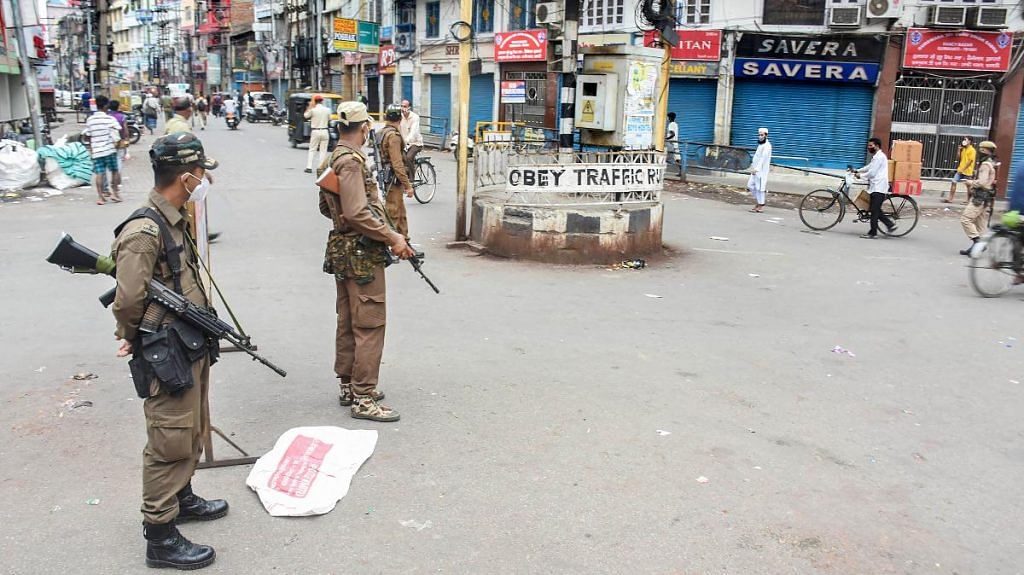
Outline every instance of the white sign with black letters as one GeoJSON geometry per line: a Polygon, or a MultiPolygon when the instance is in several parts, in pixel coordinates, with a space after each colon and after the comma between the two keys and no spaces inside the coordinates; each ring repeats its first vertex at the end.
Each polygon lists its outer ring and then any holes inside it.
{"type": "Polygon", "coordinates": [[[600,164],[544,164],[508,167],[506,175],[506,190],[512,192],[591,193],[659,191],[663,189],[665,166],[661,164],[613,164],[604,163],[600,164]]]}

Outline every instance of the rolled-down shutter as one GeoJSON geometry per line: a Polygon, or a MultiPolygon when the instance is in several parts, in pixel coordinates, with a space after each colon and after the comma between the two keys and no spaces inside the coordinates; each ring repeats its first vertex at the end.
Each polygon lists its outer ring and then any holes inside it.
{"type": "Polygon", "coordinates": [[[669,88],[669,103],[668,112],[674,112],[677,116],[676,121],[679,128],[678,141],[710,143],[714,142],[714,130],[718,81],[714,79],[703,80],[691,79],[672,79],[669,88]]]}
{"type": "Polygon", "coordinates": [[[850,164],[862,166],[866,159],[865,144],[870,134],[874,88],[865,86],[787,82],[746,81],[738,80],[735,87],[731,135],[731,145],[755,147],[757,143],[757,131],[760,126],[768,128],[773,149],[773,163],[800,166],[842,169],[850,164]]]}
{"type": "Polygon", "coordinates": [[[482,121],[492,121],[493,109],[494,83],[493,74],[482,74],[471,77],[470,96],[469,133],[473,136],[476,132],[477,122],[482,121]]]}

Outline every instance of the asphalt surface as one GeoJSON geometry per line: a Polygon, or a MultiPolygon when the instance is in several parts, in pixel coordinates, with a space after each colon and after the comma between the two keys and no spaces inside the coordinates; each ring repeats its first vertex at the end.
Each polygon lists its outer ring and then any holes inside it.
{"type": "MultiPolygon", "coordinates": [[[[666,192],[665,242],[669,253],[641,271],[551,266],[502,260],[444,247],[453,237],[455,168],[450,156],[434,153],[443,187],[430,205],[409,204],[411,233],[428,255],[426,271],[443,291],[435,296],[406,264],[388,270],[389,322],[381,387],[404,418],[394,425],[355,421],[336,403],[333,373],[334,285],[320,270],[329,222],[319,214],[303,151],[289,148],[283,128],[246,124],[236,133],[217,122],[201,136],[221,165],[211,190],[213,226],[224,234],[211,255],[215,275],[260,351],[290,372],[284,380],[240,354],[227,354],[213,370],[213,421],[254,454],[268,450],[287,428],[320,424],[381,431],[375,453],[354,477],[349,494],[327,516],[272,519],[244,483],[248,466],[199,471],[193,485],[202,496],[228,498],[232,513],[219,521],[182,527],[187,537],[217,547],[218,561],[203,573],[308,573],[1013,574],[1024,564],[1024,455],[1021,420],[1024,372],[1021,288],[1000,299],[979,299],[967,284],[962,235],[956,219],[929,214],[906,239],[859,240],[866,226],[846,221],[825,234],[808,234],[793,210],[770,208],[761,216],[713,199],[666,192]]],[[[1,573],[145,574],[140,523],[140,455],[145,439],[141,400],[135,399],[125,362],[114,357],[113,318],[94,299],[113,283],[107,278],[67,275],[44,261],[62,230],[101,252],[109,247],[112,229],[148,191],[147,135],[126,168],[128,203],[98,207],[86,188],[36,202],[25,198],[0,202],[0,374],[0,482],[4,496],[0,538],[1,573]],[[94,373],[97,379],[73,381],[75,373],[94,373]]]]}

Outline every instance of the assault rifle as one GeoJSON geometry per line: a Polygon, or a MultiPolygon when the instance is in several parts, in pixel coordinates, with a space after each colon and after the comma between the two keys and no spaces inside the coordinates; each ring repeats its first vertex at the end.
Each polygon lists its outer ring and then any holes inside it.
{"type": "MultiPolygon", "coordinates": [[[[417,251],[408,260],[413,267],[414,271],[418,273],[423,280],[430,286],[435,293],[439,294],[440,290],[436,286],[425,274],[422,270],[423,261],[425,254],[421,251],[417,251]]],[[[358,242],[366,248],[372,249],[383,248],[387,257],[386,266],[389,266],[401,260],[391,252],[390,248],[385,247],[383,243],[368,239],[364,236],[360,236],[358,242]]],[[[393,230],[389,218],[384,214],[384,221],[393,230]]]]}
{"type": "MultiPolygon", "coordinates": [[[[150,305],[155,304],[174,314],[187,323],[199,329],[209,336],[228,341],[282,377],[286,377],[286,372],[256,352],[249,336],[242,336],[229,324],[221,320],[211,311],[198,306],[154,278],[148,286],[147,300],[150,305]]],[[[105,274],[115,277],[116,263],[108,256],[101,256],[76,242],[66,232],[47,261],[72,273],[105,274]]],[[[103,294],[99,299],[105,308],[114,302],[116,287],[103,294]]]]}

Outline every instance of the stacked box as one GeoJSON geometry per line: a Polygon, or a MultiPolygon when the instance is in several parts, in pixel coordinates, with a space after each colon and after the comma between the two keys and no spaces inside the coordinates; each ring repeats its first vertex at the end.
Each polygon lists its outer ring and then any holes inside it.
{"type": "Polygon", "coordinates": [[[892,184],[892,193],[902,195],[920,195],[922,187],[921,182],[923,147],[921,142],[910,140],[895,140],[892,144],[889,165],[889,179],[892,184]]]}

